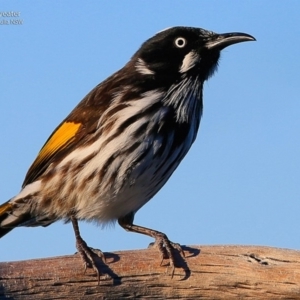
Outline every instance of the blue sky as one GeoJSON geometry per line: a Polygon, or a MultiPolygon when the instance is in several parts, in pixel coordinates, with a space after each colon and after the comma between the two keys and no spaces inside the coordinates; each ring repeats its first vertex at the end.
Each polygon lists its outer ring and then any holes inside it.
{"type": "MultiPolygon", "coordinates": [[[[200,27],[218,32],[238,31],[248,33],[256,37],[257,42],[242,43],[225,49],[222,54],[219,70],[204,86],[204,112],[197,140],[183,162],[163,189],[135,215],[135,223],[165,232],[171,240],[188,245],[234,244],[271,246],[295,249],[300,249],[299,227],[300,195],[299,183],[300,173],[300,119],[299,49],[300,45],[299,19],[300,1],[165,1],[69,1],[30,1],[0,0],[0,11],[20,12],[20,17],[4,19],[22,19],[22,25],[0,25],[1,44],[0,117],[1,142],[0,153],[0,187],[2,203],[18,193],[26,172],[41,147],[53,130],[80,100],[97,84],[124,65],[144,41],[164,28],[179,25],[200,27]]],[[[74,233],[71,225],[58,222],[46,228],[18,228],[0,240],[0,261],[8,261],[71,254],[76,251],[74,233]]],[[[117,225],[104,229],[88,223],[80,223],[80,229],[83,237],[90,246],[107,251],[146,248],[152,239],[144,236],[126,232],[117,225]]]]}

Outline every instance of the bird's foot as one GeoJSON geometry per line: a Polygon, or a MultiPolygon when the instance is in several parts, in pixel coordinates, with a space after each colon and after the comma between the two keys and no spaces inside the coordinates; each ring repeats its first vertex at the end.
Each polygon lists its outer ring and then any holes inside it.
{"type": "Polygon", "coordinates": [[[118,221],[121,227],[128,231],[143,234],[154,238],[155,242],[150,244],[150,247],[158,248],[161,255],[161,262],[160,264],[161,266],[164,259],[169,259],[169,265],[171,268],[171,277],[173,277],[175,270],[176,264],[176,260],[179,261],[178,252],[184,259],[185,255],[180,245],[176,243],[171,242],[165,234],[161,232],[148,228],[133,224],[134,213],[131,213],[122,218],[118,219],[118,221]]]}
{"type": "Polygon", "coordinates": [[[105,256],[101,250],[92,248],[87,246],[86,242],[80,237],[77,237],[76,242],[76,247],[82,259],[84,266],[84,273],[88,267],[93,269],[96,272],[98,280],[98,284],[100,283],[100,279],[101,273],[95,262],[95,255],[96,255],[104,261],[104,264],[106,261],[105,256]]]}
{"type": "Polygon", "coordinates": [[[101,258],[104,262],[105,264],[106,260],[105,257],[102,251],[88,247],[86,243],[82,238],[80,235],[80,233],[77,219],[75,217],[71,217],[70,219],[72,223],[74,229],[76,241],[76,247],[82,259],[84,266],[84,272],[86,272],[87,267],[89,267],[93,268],[97,275],[98,281],[98,286],[100,283],[100,277],[101,273],[98,268],[95,261],[95,255],[101,258]]]}
{"type": "Polygon", "coordinates": [[[185,255],[184,252],[181,247],[180,244],[171,242],[166,235],[160,232],[156,232],[154,238],[155,238],[155,242],[150,244],[149,247],[157,248],[159,251],[161,255],[161,261],[160,265],[162,265],[164,259],[169,259],[169,265],[171,269],[171,278],[173,278],[175,270],[176,265],[175,252],[177,251],[184,259],[185,255]]]}

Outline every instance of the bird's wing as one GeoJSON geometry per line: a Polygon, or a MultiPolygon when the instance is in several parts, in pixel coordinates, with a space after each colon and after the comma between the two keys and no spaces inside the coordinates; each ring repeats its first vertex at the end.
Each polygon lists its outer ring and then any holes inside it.
{"type": "Polygon", "coordinates": [[[54,158],[69,147],[73,143],[75,139],[76,134],[82,125],[81,123],[69,122],[66,121],[59,125],[49,138],[40,151],[37,157],[33,163],[28,171],[23,184],[23,187],[29,183],[30,183],[37,179],[38,176],[41,175],[54,158]]]}
{"type": "Polygon", "coordinates": [[[22,187],[38,179],[38,177],[42,175],[51,163],[56,163],[60,161],[75,149],[92,141],[91,135],[97,130],[98,123],[100,118],[110,105],[113,95],[117,94],[119,87],[124,85],[124,82],[128,81],[128,76],[122,76],[122,70],[120,70],[93,89],[77,106],[63,122],[55,129],[40,151],[37,157],[29,169],[24,180],[22,187]]]}
{"type": "Polygon", "coordinates": [[[38,177],[42,175],[51,163],[55,163],[60,161],[76,148],[86,143],[90,135],[95,132],[99,118],[102,114],[101,109],[95,113],[95,109],[100,109],[95,107],[87,107],[84,105],[79,105],[73,111],[54,131],[50,136],[40,151],[37,157],[29,169],[24,180],[22,187],[38,179],[38,177]]]}

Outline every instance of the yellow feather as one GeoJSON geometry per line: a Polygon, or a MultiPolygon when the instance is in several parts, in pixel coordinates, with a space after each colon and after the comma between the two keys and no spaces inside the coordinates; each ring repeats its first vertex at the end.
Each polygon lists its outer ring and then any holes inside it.
{"type": "Polygon", "coordinates": [[[12,210],[12,204],[11,204],[7,202],[3,204],[0,206],[0,216],[7,212],[12,210]]]}
{"type": "Polygon", "coordinates": [[[68,122],[65,122],[56,130],[41,150],[34,164],[35,165],[39,164],[42,161],[47,157],[51,156],[54,153],[68,145],[70,141],[75,135],[79,129],[81,125],[81,123],[68,122]]]}

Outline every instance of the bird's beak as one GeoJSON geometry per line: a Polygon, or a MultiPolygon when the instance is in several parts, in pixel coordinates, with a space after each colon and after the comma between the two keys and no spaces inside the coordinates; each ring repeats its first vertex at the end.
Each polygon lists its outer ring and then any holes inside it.
{"type": "Polygon", "coordinates": [[[252,36],[248,34],[244,33],[233,32],[233,33],[216,34],[210,37],[205,44],[205,47],[209,50],[214,49],[221,50],[228,46],[238,43],[242,42],[251,41],[256,41],[256,39],[252,36]]]}

